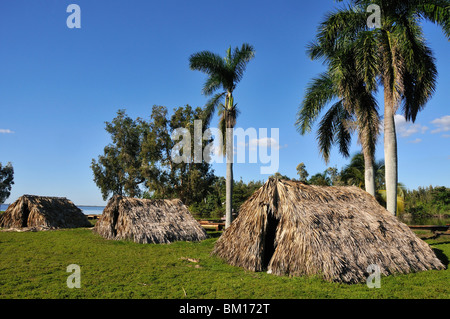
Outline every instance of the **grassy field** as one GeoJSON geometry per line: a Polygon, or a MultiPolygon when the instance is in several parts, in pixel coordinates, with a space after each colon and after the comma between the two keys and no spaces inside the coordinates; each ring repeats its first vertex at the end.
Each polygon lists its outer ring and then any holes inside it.
{"type": "MultiPolygon", "coordinates": [[[[91,228],[36,232],[0,232],[0,298],[176,298],[223,298],[227,299],[248,298],[280,299],[301,298],[450,298],[450,270],[421,272],[405,275],[381,277],[381,288],[369,289],[365,283],[353,285],[326,282],[317,277],[280,277],[264,273],[255,273],[228,265],[221,260],[209,255],[220,233],[210,233],[210,238],[200,243],[180,242],[167,245],[141,244],[122,241],[108,241],[92,233],[91,228]],[[69,274],[66,270],[69,264],[78,264],[81,269],[81,288],[68,289],[66,282],[69,274]]],[[[450,236],[442,236],[437,239],[427,241],[447,267],[450,256],[450,236]]]]}

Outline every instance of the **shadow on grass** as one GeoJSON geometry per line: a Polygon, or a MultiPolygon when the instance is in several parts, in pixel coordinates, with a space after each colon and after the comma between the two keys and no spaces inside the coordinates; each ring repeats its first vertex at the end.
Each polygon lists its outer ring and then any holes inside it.
{"type": "Polygon", "coordinates": [[[448,268],[449,260],[447,256],[446,256],[442,250],[435,248],[433,248],[433,250],[436,256],[442,263],[446,268],[448,268]]]}
{"type": "Polygon", "coordinates": [[[207,231],[208,238],[217,238],[221,236],[222,232],[223,231],[207,231]]]}
{"type": "Polygon", "coordinates": [[[445,241],[443,242],[438,242],[431,244],[434,245],[449,244],[450,244],[450,241],[445,241]]]}

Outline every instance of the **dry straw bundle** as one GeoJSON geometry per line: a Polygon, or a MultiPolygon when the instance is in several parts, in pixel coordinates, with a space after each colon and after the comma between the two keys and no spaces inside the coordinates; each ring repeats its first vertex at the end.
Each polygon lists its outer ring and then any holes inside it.
{"type": "Polygon", "coordinates": [[[104,210],[102,215],[94,227],[94,231],[106,239],[125,240],[130,240],[140,243],[169,243],[175,241],[198,241],[206,239],[206,232],[192,216],[185,205],[179,199],[167,200],[152,200],[122,197],[117,195],[111,198],[104,210]]]}
{"type": "Polygon", "coordinates": [[[11,204],[8,208],[0,217],[0,227],[5,228],[27,228],[42,229],[65,228],[88,227],[91,225],[87,218],[78,207],[75,206],[71,201],[66,198],[58,197],[49,197],[30,195],[24,195],[11,204]]]}
{"type": "Polygon", "coordinates": [[[352,283],[365,281],[368,275],[367,269],[370,264],[377,264],[384,275],[445,268],[428,245],[414,234],[407,225],[400,222],[379,204],[374,197],[356,187],[331,187],[311,186],[298,182],[270,179],[241,206],[239,216],[222,235],[216,243],[213,253],[224,259],[230,264],[254,271],[266,270],[277,275],[321,275],[325,280],[352,283]]]}

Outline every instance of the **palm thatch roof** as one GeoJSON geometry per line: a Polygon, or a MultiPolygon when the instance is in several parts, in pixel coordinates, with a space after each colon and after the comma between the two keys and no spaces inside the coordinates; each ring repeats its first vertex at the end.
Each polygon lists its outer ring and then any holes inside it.
{"type": "Polygon", "coordinates": [[[119,240],[130,240],[140,243],[169,243],[175,241],[198,241],[206,239],[206,232],[190,213],[185,205],[179,199],[167,200],[159,199],[155,200],[131,198],[124,197],[116,195],[111,198],[104,210],[102,215],[97,222],[93,231],[105,238],[119,240]]]}
{"type": "Polygon", "coordinates": [[[88,227],[92,225],[88,220],[86,215],[67,198],[59,197],[48,197],[32,195],[24,195],[10,205],[4,213],[0,215],[0,227],[5,228],[42,228],[46,229],[61,228],[67,228],[88,227]]]}
{"type": "Polygon", "coordinates": [[[321,275],[325,280],[352,283],[366,281],[368,265],[374,264],[379,266],[381,274],[386,275],[445,268],[429,246],[412,232],[407,225],[400,222],[377,202],[373,196],[356,187],[325,187],[308,185],[298,182],[270,179],[241,206],[239,216],[224,232],[216,243],[213,252],[230,264],[254,271],[267,271],[277,275],[321,275]]]}

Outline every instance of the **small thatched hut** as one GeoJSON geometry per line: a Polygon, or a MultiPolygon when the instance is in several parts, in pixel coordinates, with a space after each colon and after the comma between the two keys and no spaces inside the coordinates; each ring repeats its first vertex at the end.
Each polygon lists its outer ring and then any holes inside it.
{"type": "Polygon", "coordinates": [[[270,179],[241,206],[239,215],[225,231],[216,243],[213,253],[230,263],[253,271],[266,271],[279,275],[320,275],[326,280],[353,283],[367,280],[367,266],[374,264],[379,266],[381,274],[406,273],[434,269],[444,269],[443,265],[428,245],[417,237],[406,225],[400,222],[379,204],[373,196],[356,187],[331,187],[311,186],[298,182],[270,179]]]}
{"type": "Polygon", "coordinates": [[[190,213],[185,205],[179,199],[167,200],[159,199],[155,200],[131,198],[124,197],[116,195],[111,198],[104,210],[102,215],[97,222],[93,231],[105,238],[119,240],[131,240],[138,243],[169,243],[175,241],[198,241],[206,239],[206,232],[190,213]]]}
{"type": "Polygon", "coordinates": [[[48,197],[32,195],[24,195],[10,205],[4,213],[0,215],[0,228],[67,228],[88,227],[92,225],[88,220],[86,215],[67,198],[59,197],[48,197]]]}

